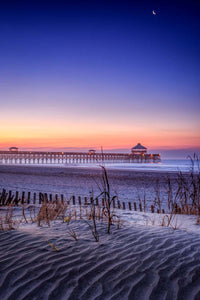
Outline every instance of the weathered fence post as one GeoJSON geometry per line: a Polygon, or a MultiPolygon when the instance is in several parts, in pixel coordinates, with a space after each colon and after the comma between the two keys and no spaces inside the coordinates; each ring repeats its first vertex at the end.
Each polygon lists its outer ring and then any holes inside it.
{"type": "Polygon", "coordinates": [[[52,203],[52,194],[49,195],[50,203],[52,203]]]}
{"type": "Polygon", "coordinates": [[[47,193],[44,193],[44,200],[47,204],[48,202],[48,197],[47,193]]]}
{"type": "Polygon", "coordinates": [[[4,189],[2,190],[1,199],[1,204],[4,205],[6,201],[7,195],[6,190],[4,189]]]}
{"type": "Polygon", "coordinates": [[[41,204],[43,199],[42,200],[43,196],[41,192],[39,192],[39,193],[39,204],[41,204]]]}
{"type": "Polygon", "coordinates": [[[23,192],[22,190],[22,198],[21,203],[24,204],[25,194],[24,190],[23,192]]]}
{"type": "Polygon", "coordinates": [[[121,203],[123,204],[123,210],[127,209],[125,207],[125,202],[121,203]]]}
{"type": "Polygon", "coordinates": [[[151,205],[151,213],[154,213],[155,209],[154,211],[154,205],[151,205]]]}
{"type": "Polygon", "coordinates": [[[129,208],[129,210],[132,210],[131,203],[132,202],[128,202],[129,208]]]}
{"type": "Polygon", "coordinates": [[[14,201],[15,204],[18,205],[19,199],[18,200],[19,193],[20,192],[16,191],[16,195],[14,201]]]}
{"type": "Polygon", "coordinates": [[[8,197],[7,202],[10,203],[12,199],[12,190],[9,190],[8,195],[8,197]]]}
{"type": "Polygon", "coordinates": [[[136,201],[135,203],[134,201],[134,210],[137,211],[136,201]]]}
{"type": "Polygon", "coordinates": [[[28,191],[28,196],[27,203],[30,204],[30,197],[31,193],[29,192],[28,191]]]}
{"type": "Polygon", "coordinates": [[[115,208],[115,199],[113,199],[113,208],[115,208]]]}
{"type": "Polygon", "coordinates": [[[118,199],[117,201],[118,209],[122,208],[121,207],[120,201],[118,199]]]}
{"type": "Polygon", "coordinates": [[[10,189],[8,192],[8,196],[6,202],[5,203],[6,205],[11,203],[12,199],[12,192],[10,189]]]}
{"type": "Polygon", "coordinates": [[[1,195],[1,201],[0,199],[1,205],[4,205],[6,200],[7,194],[5,189],[3,189],[1,195]]]}
{"type": "Polygon", "coordinates": [[[34,193],[33,204],[36,204],[36,193],[34,193]]]}

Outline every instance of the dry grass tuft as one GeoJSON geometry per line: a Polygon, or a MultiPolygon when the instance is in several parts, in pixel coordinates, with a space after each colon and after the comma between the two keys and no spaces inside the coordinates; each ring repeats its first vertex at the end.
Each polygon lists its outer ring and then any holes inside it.
{"type": "Polygon", "coordinates": [[[7,204],[6,210],[0,211],[0,230],[5,231],[7,231],[17,229],[20,223],[20,221],[19,220],[15,220],[13,214],[14,216],[14,206],[13,204],[9,204],[8,206],[7,204]]]}
{"type": "Polygon", "coordinates": [[[46,223],[50,228],[50,222],[53,221],[54,221],[59,218],[60,219],[61,219],[64,221],[67,208],[67,204],[61,203],[63,202],[52,203],[44,201],[41,206],[37,216],[37,220],[38,226],[41,226],[41,223],[46,223]]]}
{"type": "Polygon", "coordinates": [[[74,232],[74,228],[73,230],[70,226],[68,226],[68,230],[67,230],[69,235],[77,242],[78,241],[78,237],[75,231],[74,232]]]}

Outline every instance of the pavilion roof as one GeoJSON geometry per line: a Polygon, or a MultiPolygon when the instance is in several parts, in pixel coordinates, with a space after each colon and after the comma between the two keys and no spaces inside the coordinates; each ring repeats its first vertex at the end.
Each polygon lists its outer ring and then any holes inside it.
{"type": "Polygon", "coordinates": [[[132,150],[146,150],[147,148],[143,146],[139,143],[137,145],[132,148],[132,150]]]}

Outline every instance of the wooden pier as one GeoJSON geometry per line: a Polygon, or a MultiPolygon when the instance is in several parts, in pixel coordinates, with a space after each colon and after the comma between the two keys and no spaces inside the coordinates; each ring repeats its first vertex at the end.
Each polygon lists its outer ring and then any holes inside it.
{"type": "Polygon", "coordinates": [[[127,154],[115,153],[81,152],[53,152],[31,151],[0,151],[0,164],[32,164],[30,165],[37,164],[68,164],[66,165],[75,164],[102,163],[139,163],[144,162],[148,163],[151,162],[160,162],[160,154],[132,154],[134,153],[127,154]]]}

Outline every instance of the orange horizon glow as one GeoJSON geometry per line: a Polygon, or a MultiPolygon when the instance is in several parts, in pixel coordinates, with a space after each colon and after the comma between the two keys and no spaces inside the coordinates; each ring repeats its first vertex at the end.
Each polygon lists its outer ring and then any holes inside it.
{"type": "Polygon", "coordinates": [[[20,148],[38,148],[42,147],[59,148],[71,147],[85,148],[89,147],[96,148],[112,149],[117,148],[129,148],[140,142],[148,148],[172,149],[183,148],[196,148],[200,147],[200,135],[197,124],[187,120],[186,124],[180,119],[175,118],[173,122],[163,118],[163,120],[149,116],[142,118],[136,116],[132,119],[124,116],[121,120],[112,116],[108,120],[104,117],[101,121],[93,116],[89,117],[79,113],[75,118],[62,116],[54,121],[53,115],[35,118],[30,112],[30,117],[13,116],[12,120],[4,118],[0,119],[0,148],[8,148],[11,146],[16,146],[20,148]]]}
{"type": "Polygon", "coordinates": [[[90,148],[101,149],[102,146],[105,149],[110,149],[131,148],[139,142],[141,143],[149,149],[177,149],[200,148],[200,138],[199,131],[194,127],[177,126],[174,128],[166,123],[156,123],[147,121],[142,123],[142,122],[118,122],[111,120],[111,122],[89,122],[83,119],[76,122],[61,120],[54,122],[42,119],[36,121],[32,120],[15,121],[9,122],[5,120],[0,122],[0,127],[5,129],[0,131],[0,149],[7,149],[12,146],[15,146],[21,148],[61,148],[90,148]]]}
{"type": "Polygon", "coordinates": [[[36,136],[30,137],[31,133],[28,138],[28,136],[16,136],[10,135],[5,137],[1,137],[0,149],[7,149],[12,146],[15,146],[19,148],[56,148],[90,148],[101,149],[102,146],[105,149],[117,149],[130,148],[134,146],[139,142],[148,148],[155,149],[153,148],[164,149],[179,149],[196,148],[200,148],[199,138],[195,134],[188,136],[178,136],[174,134],[173,136],[170,134],[163,136],[160,133],[156,135],[156,134],[145,133],[141,134],[133,134],[128,133],[120,136],[116,133],[98,134],[89,134],[62,136],[58,135],[57,137],[46,132],[46,135],[36,136]]]}
{"type": "Polygon", "coordinates": [[[157,107],[155,103],[144,107],[142,101],[137,100],[138,104],[136,109],[132,103],[125,106],[122,105],[123,102],[118,103],[112,102],[107,98],[106,111],[99,100],[95,105],[97,107],[92,112],[91,105],[83,94],[83,102],[74,102],[69,99],[64,104],[60,101],[54,101],[57,105],[50,105],[43,103],[42,96],[39,97],[33,106],[28,107],[20,105],[15,107],[11,110],[8,105],[1,110],[0,127],[0,149],[7,149],[12,146],[20,148],[46,148],[46,149],[78,148],[113,149],[129,149],[134,146],[139,142],[149,149],[175,149],[200,148],[199,114],[197,109],[191,112],[181,108],[172,109],[168,104],[163,102],[162,106],[157,107]],[[39,98],[42,102],[39,106],[39,98]]]}

